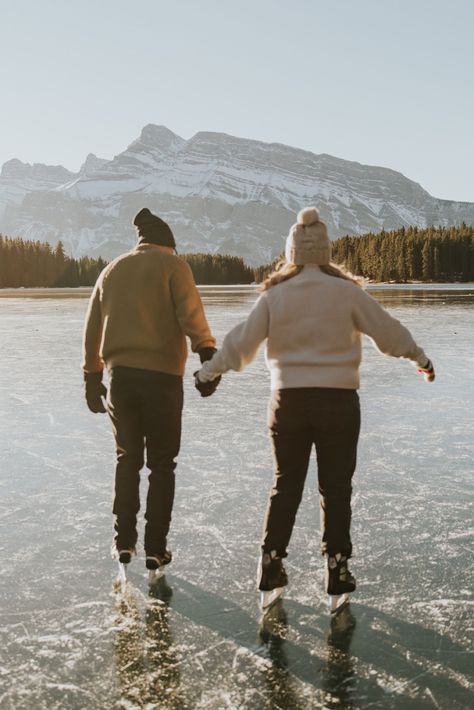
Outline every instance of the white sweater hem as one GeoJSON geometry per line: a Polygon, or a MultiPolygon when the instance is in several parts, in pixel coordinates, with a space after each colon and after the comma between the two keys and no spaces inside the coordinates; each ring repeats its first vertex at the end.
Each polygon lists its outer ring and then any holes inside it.
{"type": "Polygon", "coordinates": [[[329,368],[325,366],[323,371],[318,371],[318,368],[313,366],[304,367],[298,366],[294,368],[286,366],[283,370],[273,367],[270,372],[271,376],[271,380],[270,387],[272,391],[281,389],[302,388],[311,388],[315,387],[326,388],[346,389],[353,390],[358,389],[360,385],[359,377],[355,376],[349,371],[341,372],[341,368],[329,368]]]}

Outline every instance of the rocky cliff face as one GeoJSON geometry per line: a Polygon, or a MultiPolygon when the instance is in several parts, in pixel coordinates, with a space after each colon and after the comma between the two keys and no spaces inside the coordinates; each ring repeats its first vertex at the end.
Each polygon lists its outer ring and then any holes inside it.
{"type": "Polygon", "coordinates": [[[146,205],[170,224],[181,252],[207,251],[239,255],[252,264],[267,262],[282,251],[285,237],[297,211],[305,206],[316,204],[333,237],[412,225],[474,223],[474,203],[440,200],[431,196],[419,185],[392,170],[346,161],[324,154],[318,155],[288,146],[241,139],[223,134],[202,132],[186,141],[162,126],[148,125],[127,149],[108,161],[90,154],[77,175],[60,166],[28,165],[14,159],[4,164],[0,177],[0,231],[5,234],[55,243],[61,238],[68,252],[76,256],[91,255],[110,259],[133,246],[136,240],[132,222],[135,213],[146,205]]]}

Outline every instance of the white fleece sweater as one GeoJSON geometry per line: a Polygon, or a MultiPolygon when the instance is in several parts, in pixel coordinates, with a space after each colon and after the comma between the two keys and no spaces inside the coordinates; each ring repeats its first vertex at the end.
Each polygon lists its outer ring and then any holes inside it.
{"type": "Polygon", "coordinates": [[[359,367],[361,360],[361,334],[367,334],[383,354],[407,358],[420,366],[426,363],[427,357],[406,328],[360,287],[347,280],[327,275],[314,265],[306,265],[298,275],[269,289],[260,296],[246,320],[235,327],[227,334],[221,348],[210,361],[205,362],[198,375],[201,381],[209,381],[231,369],[238,371],[243,369],[254,359],[261,344],[266,340],[266,362],[271,374],[271,390],[304,387],[320,387],[354,389],[359,387],[359,367]]]}

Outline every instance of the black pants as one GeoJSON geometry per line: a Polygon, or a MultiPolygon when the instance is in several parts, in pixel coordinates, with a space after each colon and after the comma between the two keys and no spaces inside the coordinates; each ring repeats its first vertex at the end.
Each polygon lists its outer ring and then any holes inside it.
{"type": "Polygon", "coordinates": [[[137,539],[136,518],[140,507],[139,492],[139,473],[144,464],[144,454],[146,449],[146,465],[150,470],[145,519],[145,550],[148,554],[165,552],[174,498],[176,458],[179,452],[181,433],[181,419],[183,403],[183,386],[181,377],[164,373],[120,366],[110,369],[109,411],[115,434],[117,457],[113,511],[115,518],[116,544],[119,549],[134,547],[137,539]]]}
{"type": "Polygon", "coordinates": [[[342,552],[351,557],[352,547],[350,535],[352,478],[356,465],[357,444],[360,428],[360,411],[358,393],[354,390],[323,388],[296,388],[276,391],[271,402],[269,423],[272,441],[275,467],[275,477],[266,514],[262,548],[267,551],[276,550],[280,556],[285,556],[303,491],[313,444],[316,448],[321,512],[322,554],[342,552]]]}

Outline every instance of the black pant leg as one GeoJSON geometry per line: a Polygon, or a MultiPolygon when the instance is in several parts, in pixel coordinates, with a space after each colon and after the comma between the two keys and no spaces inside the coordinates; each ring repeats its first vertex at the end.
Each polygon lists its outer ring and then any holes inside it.
{"type": "Polygon", "coordinates": [[[333,554],[340,552],[350,557],[352,553],[352,544],[350,535],[352,479],[356,466],[357,448],[360,426],[360,412],[359,399],[356,391],[329,389],[325,391],[318,388],[313,392],[311,416],[317,455],[321,518],[321,550],[323,554],[333,554]]]}
{"type": "Polygon", "coordinates": [[[270,408],[270,426],[274,463],[274,480],[265,518],[262,548],[266,551],[276,550],[279,556],[286,556],[286,552],[291,536],[304,487],[312,448],[312,433],[305,416],[304,397],[304,389],[287,389],[275,392],[270,408]]]}
{"type": "Polygon", "coordinates": [[[176,458],[180,448],[183,399],[183,386],[181,377],[164,373],[151,373],[147,390],[144,394],[143,414],[146,443],[147,466],[150,470],[146,510],[145,549],[148,554],[154,553],[163,554],[166,549],[166,540],[170,525],[174,499],[176,458]]]}
{"type": "Polygon", "coordinates": [[[115,538],[118,549],[124,549],[135,546],[137,537],[136,526],[136,517],[140,507],[139,492],[140,471],[144,463],[144,430],[140,399],[133,373],[127,372],[127,368],[121,368],[110,372],[109,399],[108,411],[112,422],[116,445],[115,495],[113,504],[115,538]]]}

